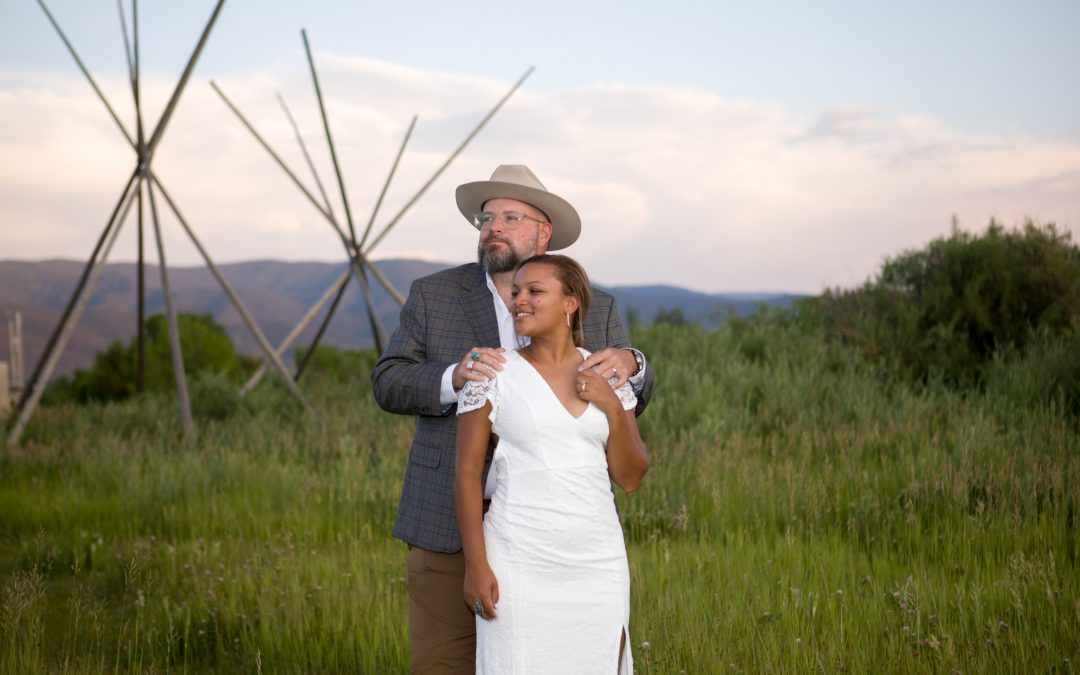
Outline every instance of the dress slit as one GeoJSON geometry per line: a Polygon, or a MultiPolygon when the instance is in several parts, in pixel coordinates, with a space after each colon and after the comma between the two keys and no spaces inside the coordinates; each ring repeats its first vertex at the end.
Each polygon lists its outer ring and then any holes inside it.
{"type": "Polygon", "coordinates": [[[620,636],[616,671],[617,675],[630,675],[631,670],[628,658],[628,653],[626,648],[627,636],[627,630],[625,625],[620,628],[620,636]]]}

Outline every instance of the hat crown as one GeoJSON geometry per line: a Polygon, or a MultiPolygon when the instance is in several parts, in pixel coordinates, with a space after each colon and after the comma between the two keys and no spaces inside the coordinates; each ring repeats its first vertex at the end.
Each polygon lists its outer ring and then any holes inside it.
{"type": "Polygon", "coordinates": [[[490,180],[494,182],[509,183],[541,190],[547,192],[546,188],[533,172],[526,165],[518,164],[504,164],[497,167],[494,171],[490,180]]]}
{"type": "Polygon", "coordinates": [[[547,250],[552,251],[567,247],[578,238],[581,228],[580,216],[571,204],[561,197],[549,191],[527,166],[519,164],[505,164],[497,167],[488,181],[479,181],[459,185],[455,192],[458,209],[468,222],[479,229],[473,215],[482,210],[486,202],[493,199],[511,199],[531,205],[543,213],[553,229],[547,250]]]}

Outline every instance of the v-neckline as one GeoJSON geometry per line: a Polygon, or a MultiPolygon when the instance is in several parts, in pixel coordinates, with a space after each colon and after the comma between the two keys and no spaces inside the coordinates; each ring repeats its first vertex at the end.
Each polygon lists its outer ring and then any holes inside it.
{"type": "MultiPolygon", "coordinates": [[[[552,387],[537,369],[520,351],[516,351],[517,356],[526,364],[534,375],[541,381],[560,408],[574,421],[579,421],[589,410],[592,406],[592,402],[587,401],[586,407],[579,415],[575,416],[564,404],[552,387]]],[[[582,348],[575,347],[584,362],[585,357],[582,348]]]]}

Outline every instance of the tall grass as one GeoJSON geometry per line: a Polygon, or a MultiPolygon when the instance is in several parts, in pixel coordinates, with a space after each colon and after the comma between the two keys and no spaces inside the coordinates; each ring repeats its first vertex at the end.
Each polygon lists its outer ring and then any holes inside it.
{"type": "MultiPolygon", "coordinates": [[[[640,425],[654,463],[640,493],[619,496],[632,573],[631,639],[639,673],[789,672],[1072,672],[1080,670],[1080,580],[1075,513],[1080,505],[1080,437],[1075,418],[1052,401],[1019,407],[1011,395],[1027,375],[1003,363],[985,391],[959,393],[933,383],[916,387],[834,349],[787,321],[775,318],[717,329],[655,325],[634,334],[658,374],[658,390],[640,425]]],[[[173,401],[163,397],[103,406],[48,408],[37,414],[23,446],[0,453],[0,671],[5,672],[404,672],[408,659],[404,575],[405,546],[389,537],[413,422],[380,412],[372,399],[365,371],[348,378],[313,377],[303,385],[322,413],[315,420],[303,416],[280,388],[268,382],[221,422],[203,418],[193,447],[183,441],[173,401]]]]}

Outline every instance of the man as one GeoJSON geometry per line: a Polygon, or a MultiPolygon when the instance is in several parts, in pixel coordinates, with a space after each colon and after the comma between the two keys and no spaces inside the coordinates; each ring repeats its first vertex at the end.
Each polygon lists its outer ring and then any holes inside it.
{"type": "MultiPolygon", "coordinates": [[[[455,513],[453,496],[456,431],[456,394],[467,381],[493,377],[505,360],[501,353],[528,343],[516,336],[508,307],[516,264],[536,254],[568,247],[579,237],[581,223],[577,212],[567,201],[547,190],[532,172],[524,165],[501,165],[489,180],[460,185],[456,193],[458,209],[479,231],[478,262],[432,274],[413,283],[397,329],[372,373],[374,396],[387,412],[420,416],[408,459],[403,489],[393,534],[409,544],[406,579],[409,598],[410,664],[412,673],[474,673],[475,620],[463,599],[465,563],[455,513]]],[[[631,349],[612,296],[593,288],[593,300],[584,325],[587,346],[592,353],[581,369],[595,369],[618,387],[629,379],[639,397],[638,414],[648,404],[654,379],[640,352],[631,349]]],[[[485,477],[490,464],[492,447],[488,451],[485,477]]]]}

